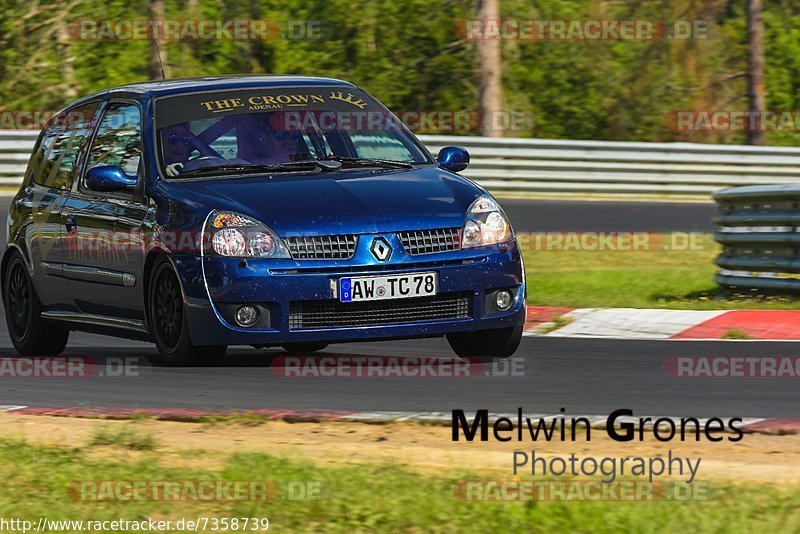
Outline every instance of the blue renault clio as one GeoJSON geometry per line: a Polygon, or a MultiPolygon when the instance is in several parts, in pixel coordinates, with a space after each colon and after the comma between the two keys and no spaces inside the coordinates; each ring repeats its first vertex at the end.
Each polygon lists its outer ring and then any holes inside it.
{"type": "Polygon", "coordinates": [[[277,346],[299,353],[321,350],[331,343],[445,336],[457,355],[487,361],[511,356],[520,344],[525,318],[525,271],[512,229],[501,207],[486,190],[457,174],[468,166],[469,156],[463,148],[444,147],[435,158],[395,116],[365,91],[350,83],[326,78],[249,76],[170,80],[117,87],[82,98],[57,113],[38,137],[21,188],[11,203],[8,219],[8,243],[2,261],[2,289],[9,334],[20,355],[53,355],[64,351],[70,331],[87,331],[155,342],[158,364],[188,365],[221,359],[228,345],[277,346]]]}

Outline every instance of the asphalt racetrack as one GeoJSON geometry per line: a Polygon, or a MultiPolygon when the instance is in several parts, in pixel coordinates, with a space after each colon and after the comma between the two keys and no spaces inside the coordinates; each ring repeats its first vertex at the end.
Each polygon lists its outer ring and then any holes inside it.
{"type": "Polygon", "coordinates": [[[710,233],[715,230],[711,220],[716,213],[716,205],[710,202],[641,202],[564,200],[504,199],[499,200],[517,232],[527,232],[587,231],[596,232],[701,232],[710,233]]]}
{"type": "MultiPolygon", "coordinates": [[[[150,366],[147,356],[156,352],[151,344],[73,332],[65,355],[86,356],[103,368],[110,362],[128,364],[129,372],[123,376],[95,376],[87,378],[40,378],[0,377],[0,401],[1,405],[204,409],[215,410],[269,408],[372,411],[441,411],[484,408],[499,412],[514,412],[519,405],[528,413],[556,413],[563,407],[571,414],[606,414],[617,408],[630,408],[638,415],[691,416],[796,417],[798,384],[792,379],[706,379],[673,377],[663,369],[667,358],[679,356],[797,356],[796,343],[715,341],[709,342],[604,340],[525,337],[512,365],[502,364],[478,377],[289,378],[273,358],[284,354],[280,349],[258,350],[247,347],[230,347],[226,361],[215,367],[169,368],[150,366]]],[[[502,200],[515,226],[524,231],[580,230],[633,231],[711,231],[712,204],[606,203],[599,202],[502,200]]],[[[435,339],[332,345],[320,355],[418,356],[454,358],[444,338],[435,339]]],[[[0,331],[0,356],[8,358],[15,355],[3,321],[0,331]]]]}

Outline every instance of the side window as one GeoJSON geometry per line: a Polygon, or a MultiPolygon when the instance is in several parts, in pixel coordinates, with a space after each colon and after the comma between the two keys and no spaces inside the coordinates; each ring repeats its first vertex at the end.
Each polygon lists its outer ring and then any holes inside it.
{"type": "Polygon", "coordinates": [[[70,190],[74,178],[76,161],[80,151],[91,130],[93,117],[97,108],[97,102],[59,113],[51,120],[43,136],[34,158],[34,182],[49,187],[70,190]]]}
{"type": "MultiPolygon", "coordinates": [[[[229,159],[237,158],[237,138],[235,125],[231,124],[227,131],[219,135],[208,143],[210,147],[224,158],[229,159]]],[[[205,131],[222,123],[220,119],[204,119],[193,121],[190,123],[180,123],[165,131],[175,130],[180,131],[180,128],[188,126],[192,134],[199,137],[205,131]]],[[[169,156],[176,152],[175,148],[169,147],[164,150],[167,156],[164,160],[173,159],[167,162],[182,161],[196,157],[200,153],[195,149],[191,149],[191,151],[185,158],[180,149],[177,149],[177,158],[169,156]]],[[[171,136],[167,141],[168,144],[173,145],[182,138],[171,136]]]]}
{"type": "Polygon", "coordinates": [[[107,109],[97,127],[97,133],[88,156],[87,170],[99,165],[112,165],[121,167],[125,173],[132,176],[136,175],[142,153],[141,122],[139,107],[133,104],[123,103],[112,103],[107,109]]]}
{"type": "Polygon", "coordinates": [[[358,157],[367,158],[389,159],[397,161],[414,161],[415,157],[397,136],[392,132],[370,132],[369,135],[352,134],[351,138],[357,152],[358,157]]]}
{"type": "Polygon", "coordinates": [[[237,158],[237,138],[234,130],[233,129],[222,135],[209,144],[209,146],[224,158],[229,159],[237,158]]]}

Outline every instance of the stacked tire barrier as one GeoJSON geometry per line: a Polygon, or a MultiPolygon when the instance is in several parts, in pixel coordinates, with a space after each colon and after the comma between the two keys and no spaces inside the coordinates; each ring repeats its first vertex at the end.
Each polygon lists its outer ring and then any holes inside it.
{"type": "Polygon", "coordinates": [[[724,247],[716,262],[720,269],[716,281],[725,287],[752,288],[786,291],[800,290],[800,184],[738,187],[720,191],[714,194],[720,213],[713,219],[717,227],[715,238],[724,247]]]}

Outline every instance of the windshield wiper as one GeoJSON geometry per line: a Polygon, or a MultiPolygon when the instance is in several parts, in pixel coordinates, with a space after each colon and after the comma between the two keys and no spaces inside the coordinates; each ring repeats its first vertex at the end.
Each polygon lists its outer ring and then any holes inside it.
{"type": "Polygon", "coordinates": [[[240,172],[248,173],[277,172],[289,172],[301,170],[310,170],[331,171],[340,169],[342,164],[332,161],[320,161],[312,159],[274,164],[251,164],[233,163],[195,169],[179,173],[178,178],[197,176],[204,176],[240,172]]]}
{"type": "Polygon", "coordinates": [[[369,158],[361,158],[333,155],[329,155],[317,161],[336,161],[344,164],[345,163],[362,166],[373,166],[389,168],[411,168],[414,166],[409,162],[369,158]]]}

